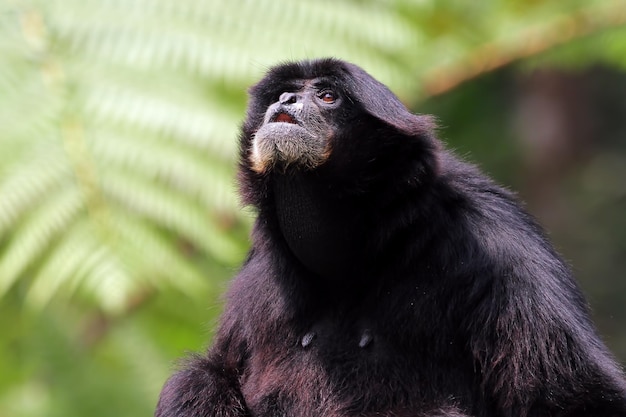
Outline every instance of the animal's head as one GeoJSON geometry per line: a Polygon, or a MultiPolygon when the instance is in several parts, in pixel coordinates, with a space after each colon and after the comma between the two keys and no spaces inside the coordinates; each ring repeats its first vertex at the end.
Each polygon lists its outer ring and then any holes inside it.
{"type": "Polygon", "coordinates": [[[402,156],[410,147],[433,148],[431,134],[434,124],[430,117],[412,114],[388,88],[355,65],[334,59],[321,59],[280,65],[271,69],[261,81],[250,89],[250,98],[246,121],[243,126],[240,147],[241,178],[244,186],[259,179],[274,175],[284,175],[290,172],[324,170],[337,178],[368,175],[374,173],[378,161],[390,162],[397,155],[402,156]]]}

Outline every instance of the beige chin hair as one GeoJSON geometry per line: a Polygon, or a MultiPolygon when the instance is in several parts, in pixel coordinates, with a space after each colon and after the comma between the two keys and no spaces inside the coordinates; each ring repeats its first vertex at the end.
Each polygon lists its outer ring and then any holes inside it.
{"type": "Polygon", "coordinates": [[[282,169],[294,164],[306,170],[314,169],[325,161],[328,157],[328,139],[321,129],[315,130],[316,136],[299,125],[287,123],[269,123],[262,126],[252,138],[249,160],[251,169],[260,174],[265,173],[280,163],[282,169]]]}
{"type": "Polygon", "coordinates": [[[251,164],[250,165],[251,169],[255,172],[261,174],[265,173],[270,166],[274,164],[275,157],[272,152],[265,152],[265,148],[260,147],[256,138],[253,137],[252,142],[252,147],[249,158],[251,164]]]}
{"type": "Polygon", "coordinates": [[[282,140],[272,141],[262,140],[260,141],[255,138],[252,142],[251,150],[249,158],[251,170],[259,174],[263,174],[272,169],[280,162],[282,169],[284,169],[291,165],[297,165],[305,170],[311,170],[316,168],[325,162],[330,155],[330,146],[325,148],[321,146],[309,148],[296,141],[288,141],[282,140]]]}

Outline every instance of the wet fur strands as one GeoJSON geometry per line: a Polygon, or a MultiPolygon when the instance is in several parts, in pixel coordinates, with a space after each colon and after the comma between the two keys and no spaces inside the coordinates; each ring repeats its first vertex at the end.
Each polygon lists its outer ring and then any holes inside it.
{"type": "Polygon", "coordinates": [[[239,183],[242,200],[258,211],[249,256],[232,283],[217,335],[207,354],[191,358],[165,385],[155,414],[160,417],[626,417],[626,383],[622,372],[597,335],[584,299],[569,270],[546,239],[541,229],[510,194],[476,169],[448,152],[436,138],[432,118],[410,113],[388,89],[357,66],[337,60],[325,59],[277,65],[250,92],[250,103],[240,139],[239,183]]]}

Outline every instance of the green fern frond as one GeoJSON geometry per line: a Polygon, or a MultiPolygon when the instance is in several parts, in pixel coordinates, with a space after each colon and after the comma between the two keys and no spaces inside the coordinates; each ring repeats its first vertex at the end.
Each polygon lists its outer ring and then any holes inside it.
{"type": "Polygon", "coordinates": [[[0,260],[0,296],[4,294],[16,278],[23,274],[33,263],[33,259],[43,256],[49,247],[61,233],[65,232],[83,208],[82,196],[76,188],[55,188],[46,195],[46,200],[41,202],[37,208],[29,212],[29,215],[20,222],[13,232],[15,236],[11,243],[1,255],[0,260]]]}
{"type": "Polygon", "coordinates": [[[58,145],[44,143],[29,153],[24,152],[22,156],[12,161],[12,154],[6,159],[3,180],[0,184],[0,235],[5,235],[15,225],[31,210],[37,207],[51,189],[56,189],[65,182],[71,174],[64,154],[58,145]]]}
{"type": "Polygon", "coordinates": [[[179,231],[196,245],[222,262],[231,263],[242,257],[241,248],[229,236],[216,232],[220,229],[207,211],[190,200],[170,192],[164,187],[151,180],[135,176],[133,172],[127,172],[110,170],[102,174],[102,187],[111,200],[120,205],[126,210],[137,213],[172,231],[179,231]]]}
{"type": "Polygon", "coordinates": [[[122,311],[124,306],[124,292],[129,290],[132,281],[120,265],[119,260],[112,256],[107,246],[102,244],[98,231],[90,221],[83,218],[68,228],[42,262],[43,264],[36,274],[29,291],[27,299],[29,306],[36,308],[41,308],[55,296],[60,296],[64,299],[70,299],[79,287],[84,286],[90,296],[95,298],[106,311],[122,311]],[[102,294],[103,289],[109,289],[110,293],[102,294]],[[113,281],[117,285],[108,287],[113,281]],[[99,278],[104,281],[98,283],[99,278]]]}
{"type": "MultiPolygon", "coordinates": [[[[124,126],[131,126],[144,131],[175,137],[177,141],[198,148],[208,154],[231,161],[236,150],[237,115],[225,112],[222,108],[212,105],[207,99],[190,102],[189,98],[183,101],[167,91],[155,92],[159,87],[144,86],[143,91],[132,85],[111,87],[104,82],[100,82],[100,87],[89,92],[85,100],[85,111],[98,122],[124,126]]],[[[140,137],[134,140],[142,141],[140,137]]]]}
{"type": "Polygon", "coordinates": [[[0,160],[0,296],[20,284],[28,290],[28,303],[43,305],[53,298],[76,294],[108,310],[122,309],[122,304],[141,289],[174,287],[192,297],[203,284],[207,264],[228,267],[241,260],[247,243],[238,230],[250,220],[238,212],[234,178],[238,127],[245,113],[245,89],[271,65],[289,59],[335,56],[359,63],[410,102],[422,91],[436,92],[517,56],[509,48],[531,22],[554,31],[567,13],[588,16],[592,29],[616,26],[621,18],[612,2],[600,1],[589,7],[577,1],[520,3],[488,2],[477,6],[462,3],[308,0],[297,2],[256,1],[88,0],[13,0],[0,18],[0,160]],[[425,75],[427,84],[423,90],[419,80],[425,75]]]}
{"type": "Polygon", "coordinates": [[[231,211],[237,209],[237,202],[232,187],[226,186],[232,182],[232,164],[226,164],[204,149],[200,149],[181,145],[180,141],[171,140],[155,136],[146,132],[141,133],[120,129],[114,132],[110,129],[103,128],[94,133],[90,142],[90,148],[97,160],[101,171],[114,170],[131,170],[150,181],[156,181],[178,193],[186,195],[190,198],[197,198],[208,207],[213,207],[218,210],[231,211]],[[134,140],[136,134],[142,134],[142,140],[134,140]]]}
{"type": "Polygon", "coordinates": [[[203,272],[193,267],[188,258],[183,253],[172,250],[172,239],[166,236],[145,219],[141,220],[127,215],[120,215],[115,217],[115,221],[112,225],[122,244],[117,243],[116,250],[123,258],[136,280],[146,287],[165,290],[169,287],[177,288],[184,293],[191,294],[204,292],[207,287],[214,287],[214,280],[209,280],[203,272]]]}

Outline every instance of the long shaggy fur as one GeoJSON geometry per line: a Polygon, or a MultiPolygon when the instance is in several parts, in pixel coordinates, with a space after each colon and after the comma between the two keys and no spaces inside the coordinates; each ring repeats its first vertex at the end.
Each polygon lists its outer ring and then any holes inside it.
{"type": "Polygon", "coordinates": [[[389,417],[626,417],[626,384],[623,373],[596,334],[583,297],[568,268],[547,241],[541,229],[510,194],[474,168],[446,152],[435,137],[432,118],[411,114],[386,87],[352,64],[328,59],[286,64],[274,68],[250,92],[251,98],[241,137],[239,182],[243,200],[258,210],[249,257],[233,281],[216,339],[206,355],[195,359],[166,383],[156,413],[158,417],[190,416],[389,417]],[[315,169],[286,168],[260,172],[250,167],[251,140],[263,122],[268,107],[284,92],[299,88],[302,81],[321,78],[328,80],[343,99],[328,124],[334,126],[327,159],[315,169]]]}

